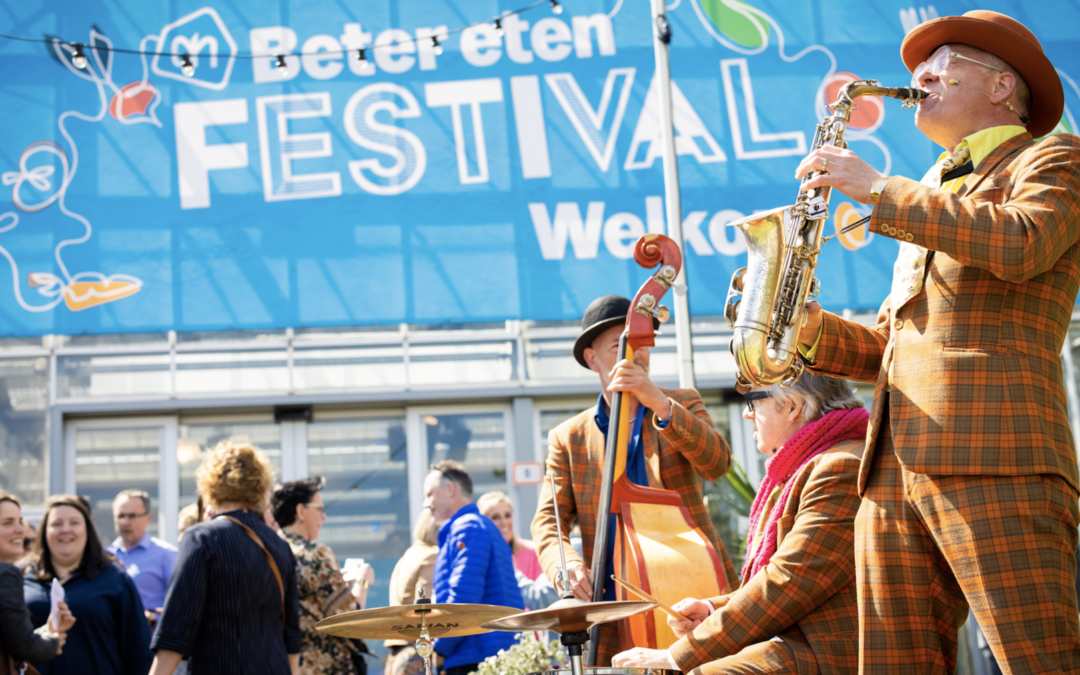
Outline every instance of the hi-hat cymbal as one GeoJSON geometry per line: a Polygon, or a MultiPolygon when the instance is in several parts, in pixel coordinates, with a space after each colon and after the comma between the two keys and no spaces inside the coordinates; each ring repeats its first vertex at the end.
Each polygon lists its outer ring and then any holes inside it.
{"type": "Polygon", "coordinates": [[[317,630],[334,636],[364,639],[416,639],[420,636],[422,614],[426,614],[426,623],[430,638],[468,636],[490,631],[480,626],[485,622],[520,613],[518,608],[477,604],[444,604],[426,603],[353,611],[333,616],[320,621],[316,626],[317,630]]]}
{"type": "Polygon", "coordinates": [[[532,631],[549,630],[559,633],[585,631],[595,625],[623,619],[656,608],[657,604],[653,602],[639,601],[611,601],[587,603],[574,599],[563,599],[544,610],[515,614],[483,623],[482,628],[503,631],[532,631]]]}

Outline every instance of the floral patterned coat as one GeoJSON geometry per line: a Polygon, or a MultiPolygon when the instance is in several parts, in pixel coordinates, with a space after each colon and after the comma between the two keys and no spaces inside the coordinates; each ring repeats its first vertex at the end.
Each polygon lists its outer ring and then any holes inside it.
{"type": "Polygon", "coordinates": [[[290,546],[296,559],[298,592],[300,609],[300,627],[302,632],[301,659],[300,675],[358,675],[351,657],[358,650],[350,640],[328,635],[315,630],[315,625],[324,618],[356,609],[350,586],[343,578],[338,562],[332,550],[327,546],[292,533],[280,532],[290,546]]]}

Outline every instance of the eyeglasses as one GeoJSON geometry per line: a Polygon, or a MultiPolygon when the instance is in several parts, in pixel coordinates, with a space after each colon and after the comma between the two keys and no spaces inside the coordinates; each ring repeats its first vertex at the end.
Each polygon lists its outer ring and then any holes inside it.
{"type": "Polygon", "coordinates": [[[932,75],[940,75],[954,59],[968,61],[999,72],[1005,71],[1001,68],[964,56],[953,51],[949,45],[943,45],[926,61],[919,64],[912,72],[911,86],[917,88],[921,87],[918,76],[924,68],[932,75]]]}
{"type": "Polygon", "coordinates": [[[324,512],[324,505],[320,504],[304,504],[305,508],[310,508],[317,509],[324,512]]]}
{"type": "Polygon", "coordinates": [[[128,520],[133,520],[149,515],[149,512],[145,512],[140,514],[115,514],[114,518],[119,521],[128,520]]]}
{"type": "Polygon", "coordinates": [[[752,401],[775,397],[773,393],[768,391],[751,391],[744,394],[744,396],[749,412],[754,413],[754,405],[752,401]]]}

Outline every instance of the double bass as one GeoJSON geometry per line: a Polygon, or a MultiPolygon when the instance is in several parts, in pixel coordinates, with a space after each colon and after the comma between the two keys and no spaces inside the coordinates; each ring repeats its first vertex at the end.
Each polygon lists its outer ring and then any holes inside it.
{"type": "MultiPolygon", "coordinates": [[[[614,574],[670,605],[688,597],[698,598],[718,596],[726,590],[726,577],[720,556],[704,532],[696,526],[679,493],[673,490],[651,488],[632,483],[625,472],[631,435],[630,396],[617,391],[612,393],[611,406],[592,560],[593,602],[603,601],[607,560],[610,515],[617,516],[613,560],[614,574]]],[[[675,282],[682,264],[681,251],[673,240],[661,234],[647,234],[638,240],[634,252],[635,261],[645,269],[660,268],[642,286],[632,300],[624,332],[620,339],[619,352],[626,360],[633,360],[636,349],[655,346],[654,317],[666,322],[668,311],[658,303],[675,282]]],[[[677,640],[663,612],[657,609],[629,618],[620,627],[620,648],[645,647],[665,650],[677,640]]],[[[589,654],[589,665],[595,666],[598,652],[594,627],[589,654]]],[[[626,590],[619,588],[616,599],[628,601],[626,590]]]]}

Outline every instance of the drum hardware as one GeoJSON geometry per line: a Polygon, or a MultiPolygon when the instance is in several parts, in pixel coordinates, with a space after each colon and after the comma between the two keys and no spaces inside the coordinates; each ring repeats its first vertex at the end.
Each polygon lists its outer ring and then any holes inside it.
{"type": "Polygon", "coordinates": [[[348,612],[324,619],[315,626],[317,630],[334,636],[364,639],[389,639],[414,638],[417,654],[423,658],[426,675],[432,675],[430,657],[433,652],[433,639],[440,637],[460,637],[489,632],[481,625],[488,621],[517,614],[522,610],[517,608],[477,604],[436,604],[425,596],[425,590],[422,585],[415,604],[371,609],[348,612]]]}
{"type": "Polygon", "coordinates": [[[658,606],[653,602],[610,601],[604,602],[582,602],[574,597],[567,570],[553,475],[549,473],[559,544],[561,567],[559,574],[563,588],[562,599],[543,610],[515,614],[484,623],[481,628],[506,631],[535,631],[550,630],[560,634],[560,643],[566,648],[571,666],[572,675],[583,675],[582,648],[589,639],[589,629],[595,625],[627,618],[658,606]]]}

